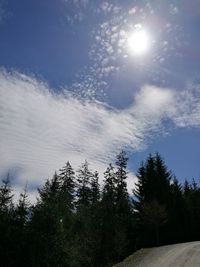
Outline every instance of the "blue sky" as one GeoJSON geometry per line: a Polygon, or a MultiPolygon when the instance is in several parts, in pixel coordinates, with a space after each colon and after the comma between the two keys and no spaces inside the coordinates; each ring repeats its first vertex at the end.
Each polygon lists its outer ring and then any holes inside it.
{"type": "Polygon", "coordinates": [[[109,161],[113,161],[117,153],[122,149],[127,149],[130,157],[129,168],[130,172],[129,187],[134,186],[134,175],[140,163],[149,153],[160,152],[169,167],[181,182],[185,177],[200,179],[200,169],[199,165],[200,151],[199,143],[200,139],[200,78],[199,74],[200,64],[200,36],[199,32],[200,20],[200,4],[198,0],[186,1],[135,0],[129,1],[56,0],[22,0],[18,1],[4,0],[0,2],[0,148],[2,152],[0,158],[0,168],[2,174],[9,170],[15,174],[14,184],[18,192],[27,180],[31,188],[35,188],[69,159],[76,168],[86,159],[91,163],[91,167],[102,172],[109,161]],[[133,54],[127,44],[132,33],[138,25],[147,32],[149,49],[142,55],[133,54]]]}

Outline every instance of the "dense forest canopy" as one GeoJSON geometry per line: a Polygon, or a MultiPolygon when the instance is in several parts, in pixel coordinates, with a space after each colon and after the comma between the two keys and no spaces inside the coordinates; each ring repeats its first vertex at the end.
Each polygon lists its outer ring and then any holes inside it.
{"type": "Polygon", "coordinates": [[[18,203],[14,203],[12,189],[9,176],[3,177],[0,189],[0,248],[1,266],[8,267],[12,266],[85,267],[108,267],[121,260],[139,248],[196,240],[200,240],[200,186],[194,180],[190,183],[186,180],[184,184],[180,183],[168,168],[159,154],[149,155],[145,162],[142,162],[137,172],[137,181],[132,195],[128,194],[126,181],[128,176],[127,167],[128,157],[123,150],[116,158],[115,165],[109,164],[104,173],[103,186],[99,185],[99,174],[95,171],[90,170],[88,162],[84,162],[76,172],[69,162],[50,178],[45,183],[38,191],[39,195],[35,204],[31,205],[28,199],[27,187],[21,194],[18,203]]]}

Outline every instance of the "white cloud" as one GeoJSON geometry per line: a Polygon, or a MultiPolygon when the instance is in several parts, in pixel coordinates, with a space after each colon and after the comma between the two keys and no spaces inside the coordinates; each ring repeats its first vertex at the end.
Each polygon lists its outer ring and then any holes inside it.
{"type": "Polygon", "coordinates": [[[83,21],[83,20],[85,17],[85,13],[88,8],[90,1],[91,0],[63,0],[64,4],[65,4],[66,12],[66,17],[67,21],[71,24],[75,24],[74,23],[83,21]],[[69,11],[70,9],[70,13],[69,11]]]}
{"type": "MultiPolygon", "coordinates": [[[[84,101],[68,95],[57,94],[45,84],[37,80],[21,74],[0,71],[0,172],[2,173],[13,167],[18,174],[16,185],[23,188],[28,179],[29,186],[38,185],[42,183],[64,164],[68,159],[76,169],[86,158],[91,164],[91,168],[99,170],[102,173],[105,169],[107,163],[114,160],[116,154],[123,148],[127,148],[136,151],[142,149],[148,142],[149,138],[155,137],[156,132],[160,132],[163,119],[170,119],[178,126],[185,127],[187,126],[200,127],[200,96],[191,90],[178,93],[173,90],[154,87],[155,86],[145,86],[136,94],[132,106],[123,110],[117,110],[95,101],[84,101]]],[[[133,182],[129,181],[129,185],[133,186],[133,182]]]]}
{"type": "Polygon", "coordinates": [[[105,1],[101,3],[100,8],[105,14],[110,13],[112,11],[113,5],[105,1]]]}

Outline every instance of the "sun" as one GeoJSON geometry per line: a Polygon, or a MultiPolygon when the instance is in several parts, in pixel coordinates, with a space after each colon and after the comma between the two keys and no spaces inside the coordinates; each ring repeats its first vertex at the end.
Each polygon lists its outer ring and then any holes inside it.
{"type": "Polygon", "coordinates": [[[139,56],[143,55],[147,53],[150,47],[150,40],[149,36],[147,32],[142,26],[141,24],[137,24],[134,26],[134,30],[130,33],[128,35],[127,42],[129,51],[134,55],[139,56]]]}

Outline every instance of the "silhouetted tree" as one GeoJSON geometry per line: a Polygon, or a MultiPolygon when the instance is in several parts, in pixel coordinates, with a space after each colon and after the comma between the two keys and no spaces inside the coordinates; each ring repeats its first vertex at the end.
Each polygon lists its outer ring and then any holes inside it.
{"type": "Polygon", "coordinates": [[[39,197],[36,204],[33,208],[32,214],[32,218],[30,226],[31,230],[32,246],[32,253],[31,266],[69,266],[69,254],[66,250],[66,242],[67,242],[63,225],[63,215],[60,209],[60,200],[59,196],[60,192],[60,183],[58,175],[57,176],[56,172],[51,180],[47,180],[45,184],[42,189],[39,189],[39,197]]]}
{"type": "Polygon", "coordinates": [[[71,165],[68,160],[65,166],[61,169],[60,168],[59,179],[60,185],[62,198],[63,198],[62,200],[68,209],[72,211],[74,210],[75,189],[75,173],[71,165]]]}
{"type": "Polygon", "coordinates": [[[77,189],[76,196],[77,198],[76,203],[76,207],[77,211],[76,214],[76,218],[74,228],[74,245],[75,249],[74,252],[76,255],[76,263],[73,263],[79,266],[92,266],[93,258],[93,241],[91,235],[90,223],[91,219],[90,217],[91,197],[91,183],[93,175],[89,168],[87,160],[82,165],[77,172],[77,189]]]}
{"type": "Polygon", "coordinates": [[[127,170],[127,166],[128,158],[125,152],[123,151],[117,155],[116,166],[115,178],[116,184],[115,192],[116,192],[115,198],[116,214],[116,228],[115,249],[116,253],[118,256],[118,260],[119,260],[123,259],[129,250],[130,245],[129,234],[130,236],[131,224],[132,216],[131,211],[131,207],[129,197],[127,190],[127,182],[126,182],[128,175],[127,170]]]}
{"type": "Polygon", "coordinates": [[[127,165],[128,159],[126,154],[123,150],[117,157],[115,169],[110,163],[104,174],[102,192],[100,189],[98,173],[90,170],[87,160],[81,165],[76,174],[69,162],[60,170],[59,175],[55,173],[52,179],[48,179],[44,185],[38,190],[39,196],[34,206],[29,205],[26,187],[21,194],[18,203],[14,202],[9,176],[2,180],[0,187],[0,249],[1,265],[8,267],[14,266],[55,267],[110,267],[114,264],[130,254],[136,248],[155,245],[196,240],[200,240],[200,185],[193,179],[190,183],[186,180],[183,187],[170,172],[159,154],[150,155],[137,171],[137,181],[134,191],[134,197],[130,197],[127,190],[127,165]]]}
{"type": "Polygon", "coordinates": [[[13,195],[11,190],[10,181],[10,177],[8,172],[7,178],[2,180],[2,184],[0,188],[0,211],[1,213],[8,212],[11,208],[12,210],[13,204],[12,199],[13,201],[13,195]]]}
{"type": "Polygon", "coordinates": [[[114,248],[115,248],[116,223],[116,190],[115,192],[116,186],[116,181],[114,167],[113,167],[111,163],[107,169],[104,173],[104,179],[103,190],[101,206],[102,222],[101,248],[102,262],[102,266],[105,266],[110,264],[110,266],[114,263],[116,256],[114,248]]]}
{"type": "Polygon", "coordinates": [[[89,169],[88,163],[86,160],[84,164],[82,164],[81,168],[78,169],[77,182],[77,205],[76,205],[78,210],[83,208],[89,207],[91,198],[91,179],[93,175],[91,171],[89,169]]]}
{"type": "Polygon", "coordinates": [[[188,229],[186,227],[186,220],[185,213],[186,207],[183,196],[182,191],[182,187],[176,178],[174,177],[170,185],[170,195],[168,211],[169,218],[168,221],[168,229],[166,229],[166,240],[167,238],[169,243],[174,243],[181,242],[186,239],[188,229]]]}
{"type": "Polygon", "coordinates": [[[15,256],[13,239],[15,231],[14,214],[13,196],[11,187],[9,173],[6,178],[7,179],[2,179],[2,183],[0,187],[0,251],[1,265],[4,266],[14,266],[15,256]]]}
{"type": "Polygon", "coordinates": [[[29,264],[30,248],[30,244],[31,240],[29,239],[28,230],[28,225],[27,225],[30,219],[30,205],[28,199],[27,189],[27,185],[26,185],[23,192],[21,193],[20,194],[19,201],[15,208],[14,221],[15,219],[15,228],[13,236],[13,242],[15,245],[15,250],[14,248],[15,256],[14,254],[15,260],[15,264],[18,266],[28,266],[29,264]]]}
{"type": "MultiPolygon", "coordinates": [[[[168,214],[169,201],[170,197],[170,189],[171,173],[168,171],[166,166],[159,154],[154,155],[156,156],[149,155],[145,163],[146,164],[142,163],[138,171],[137,175],[138,181],[135,186],[134,193],[135,198],[133,202],[134,202],[134,208],[136,216],[138,221],[139,229],[139,233],[141,245],[150,245],[154,244],[154,238],[151,232],[148,227],[145,227],[144,217],[144,209],[148,203],[156,203],[162,207],[162,209],[165,209],[167,214],[168,214]]],[[[145,217],[147,220],[147,215],[145,217]]]]}

